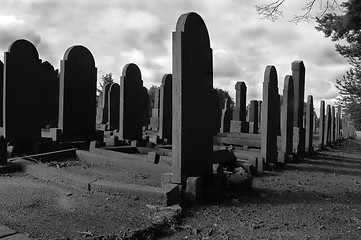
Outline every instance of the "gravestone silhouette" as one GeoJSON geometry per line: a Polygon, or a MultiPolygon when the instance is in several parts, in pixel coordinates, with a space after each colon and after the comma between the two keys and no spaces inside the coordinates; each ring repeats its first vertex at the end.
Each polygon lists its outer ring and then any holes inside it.
{"type": "Polygon", "coordinates": [[[265,70],[264,76],[263,89],[262,110],[261,135],[261,154],[264,158],[267,163],[276,163],[278,155],[277,148],[277,135],[278,131],[277,127],[279,117],[274,113],[278,112],[277,108],[279,108],[278,80],[276,69],[274,66],[267,66],[265,70]]]}
{"type": "Polygon", "coordinates": [[[24,39],[20,39],[11,44],[8,52],[5,52],[4,65],[4,76],[3,117],[4,133],[6,140],[15,145],[32,143],[40,140],[41,136],[41,113],[39,93],[41,74],[41,61],[39,58],[38,51],[32,43],[24,39]]]}
{"type": "Polygon", "coordinates": [[[109,109],[108,108],[109,94],[109,90],[112,84],[113,83],[108,83],[103,86],[103,90],[102,107],[102,124],[107,124],[109,120],[108,117],[108,113],[109,109]]]}
{"type": "Polygon", "coordinates": [[[210,41],[206,25],[201,17],[197,13],[192,12],[181,15],[178,19],[175,32],[173,32],[173,128],[172,143],[173,162],[172,166],[174,183],[184,183],[187,177],[194,177],[206,175],[212,173],[212,151],[213,147],[212,134],[212,123],[211,119],[213,110],[211,109],[213,82],[212,50],[210,47],[210,41]]]}
{"type": "Polygon", "coordinates": [[[167,143],[171,143],[172,137],[172,74],[165,74],[162,79],[162,81],[160,89],[160,109],[159,130],[159,135],[160,139],[167,139],[167,143]]]}
{"type": "Polygon", "coordinates": [[[312,95],[308,95],[307,101],[306,112],[306,129],[305,146],[305,150],[309,153],[313,152],[313,97],[312,95]]]}
{"type": "Polygon", "coordinates": [[[224,105],[224,109],[222,111],[221,124],[220,133],[229,133],[230,131],[230,123],[232,119],[232,114],[231,103],[231,99],[226,97],[224,105]]]}
{"type": "Polygon", "coordinates": [[[42,63],[41,72],[41,81],[39,91],[41,110],[41,127],[45,128],[58,127],[59,102],[59,84],[58,71],[54,69],[54,67],[47,61],[42,63]]]}
{"type": "Polygon", "coordinates": [[[67,49],[61,62],[59,99],[59,127],[62,131],[62,136],[64,141],[90,141],[95,139],[96,115],[96,95],[97,69],[95,66],[95,62],[91,52],[83,46],[77,45],[67,49]]]}
{"type": "Polygon", "coordinates": [[[147,88],[143,86],[142,93],[143,100],[142,117],[142,126],[146,128],[147,128],[150,123],[151,107],[150,100],[147,88]]]}
{"type": "Polygon", "coordinates": [[[325,104],[324,100],[321,100],[320,105],[320,112],[319,129],[319,138],[321,146],[322,149],[325,145],[325,104]]]}
{"type": "Polygon", "coordinates": [[[109,130],[112,131],[118,129],[119,125],[119,118],[120,98],[120,87],[118,83],[112,83],[110,86],[108,93],[108,116],[109,130]]]}
{"type": "Polygon", "coordinates": [[[281,150],[285,153],[285,157],[284,162],[286,162],[288,158],[292,153],[293,147],[293,123],[294,97],[293,80],[292,76],[288,75],[286,75],[284,82],[283,97],[282,118],[281,129],[281,139],[282,137],[281,150]]]}
{"type": "Polygon", "coordinates": [[[143,99],[142,95],[143,91],[143,82],[141,79],[141,73],[139,67],[133,63],[128,63],[123,69],[123,70],[120,82],[120,107],[119,130],[119,138],[122,140],[142,140],[142,119],[143,99]]]}
{"type": "Polygon", "coordinates": [[[4,66],[2,61],[0,59],[0,127],[3,127],[3,84],[4,86],[3,81],[3,77],[4,73],[3,72],[4,66]]]}

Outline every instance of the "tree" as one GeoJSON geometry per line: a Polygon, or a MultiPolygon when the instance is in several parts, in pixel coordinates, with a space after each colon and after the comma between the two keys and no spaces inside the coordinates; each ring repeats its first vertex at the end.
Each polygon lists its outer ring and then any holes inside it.
{"type": "MultiPolygon", "coordinates": [[[[297,15],[294,15],[292,21],[297,23],[301,21],[307,21],[310,19],[320,18],[329,12],[335,11],[336,9],[340,9],[340,0],[311,0],[305,4],[301,9],[302,13],[297,15]]],[[[277,0],[266,4],[259,5],[255,5],[256,11],[264,18],[274,21],[280,17],[284,17],[283,12],[280,8],[287,1],[283,0],[277,0]]]]}
{"type": "Polygon", "coordinates": [[[99,83],[101,89],[97,88],[97,106],[101,106],[103,97],[103,89],[105,85],[109,83],[113,83],[114,81],[112,75],[112,73],[108,73],[106,74],[101,76],[102,82],[99,83]]]}
{"type": "Polygon", "coordinates": [[[228,92],[229,91],[222,90],[224,89],[215,88],[216,92],[217,91],[219,98],[220,105],[220,109],[223,109],[224,108],[225,100],[228,98],[232,99],[231,100],[231,107],[233,107],[235,103],[234,102],[234,101],[230,96],[228,92]]]}
{"type": "Polygon", "coordinates": [[[148,93],[150,101],[151,107],[153,108],[154,106],[155,92],[158,88],[157,86],[153,85],[152,85],[148,91],[148,93]]]}
{"type": "Polygon", "coordinates": [[[342,3],[341,6],[344,10],[342,14],[338,15],[334,13],[325,14],[323,17],[316,20],[318,24],[316,30],[324,32],[326,38],[330,37],[333,42],[343,42],[335,45],[337,53],[338,52],[349,61],[351,67],[342,78],[336,80],[336,86],[340,92],[337,102],[341,105],[346,115],[350,113],[357,129],[361,129],[361,107],[359,107],[361,103],[361,13],[361,1],[357,0],[349,0],[349,1],[342,3]]]}

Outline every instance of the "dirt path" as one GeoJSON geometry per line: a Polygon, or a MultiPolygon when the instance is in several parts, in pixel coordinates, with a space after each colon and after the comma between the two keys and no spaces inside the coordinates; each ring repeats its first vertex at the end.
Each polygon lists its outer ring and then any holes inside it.
{"type": "Polygon", "coordinates": [[[353,140],[344,143],[327,151],[322,151],[298,163],[289,164],[281,171],[268,173],[260,177],[255,178],[253,183],[254,191],[252,195],[235,198],[230,198],[226,201],[192,208],[184,211],[184,217],[180,222],[179,226],[174,226],[179,232],[163,239],[361,239],[361,140],[353,140]]]}

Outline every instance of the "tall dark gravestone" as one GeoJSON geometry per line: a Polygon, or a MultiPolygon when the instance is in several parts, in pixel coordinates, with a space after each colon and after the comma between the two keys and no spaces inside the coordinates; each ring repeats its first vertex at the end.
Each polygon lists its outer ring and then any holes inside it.
{"type": "Polygon", "coordinates": [[[41,127],[46,129],[58,127],[59,101],[59,84],[58,71],[54,69],[54,67],[47,61],[42,63],[41,74],[41,81],[40,85],[39,92],[41,111],[41,127]]]}
{"type": "Polygon", "coordinates": [[[297,135],[296,144],[297,144],[296,149],[298,155],[303,155],[305,151],[305,130],[303,127],[303,120],[304,102],[305,80],[305,67],[303,61],[298,60],[293,62],[291,66],[294,85],[294,126],[295,128],[293,133],[297,135]]]}
{"type": "Polygon", "coordinates": [[[25,144],[39,141],[41,137],[41,116],[39,92],[41,73],[41,61],[39,58],[38,52],[34,45],[28,41],[23,39],[13,42],[10,46],[8,52],[5,52],[4,65],[4,80],[3,113],[3,117],[4,133],[6,140],[14,144],[25,144]]]}
{"type": "Polygon", "coordinates": [[[124,66],[122,74],[120,81],[120,107],[119,130],[119,138],[123,140],[142,140],[142,120],[143,98],[143,82],[141,79],[141,73],[139,68],[135,63],[130,63],[124,66]]]}
{"type": "Polygon", "coordinates": [[[279,106],[278,81],[277,72],[275,66],[267,66],[265,70],[264,76],[263,89],[262,109],[261,136],[261,154],[264,158],[267,163],[276,163],[278,155],[277,148],[277,135],[278,131],[277,127],[279,117],[274,113],[277,113],[279,106]]]}
{"type": "Polygon", "coordinates": [[[147,88],[143,86],[142,91],[142,95],[143,103],[142,108],[142,126],[147,128],[150,123],[151,108],[150,99],[147,88]]]}
{"type": "Polygon", "coordinates": [[[221,124],[220,133],[229,133],[230,131],[230,123],[232,119],[231,98],[226,98],[225,101],[224,108],[222,111],[221,124]]]}
{"type": "Polygon", "coordinates": [[[256,100],[251,100],[250,103],[249,112],[248,110],[249,122],[249,133],[252,133],[257,134],[258,132],[258,114],[259,116],[258,109],[258,101],[256,100]]]}
{"type": "Polygon", "coordinates": [[[322,149],[325,145],[325,104],[324,100],[321,100],[320,105],[320,112],[319,129],[319,138],[321,147],[322,149]]]}
{"type": "Polygon", "coordinates": [[[4,95],[3,87],[4,83],[3,85],[3,78],[4,72],[3,74],[4,67],[3,63],[0,59],[0,127],[3,127],[3,93],[4,95]]]}
{"type": "Polygon", "coordinates": [[[59,101],[59,127],[62,131],[63,140],[68,141],[89,141],[95,139],[96,117],[96,96],[97,70],[94,59],[91,52],[83,46],[77,45],[67,49],[61,62],[59,101]]]}
{"type": "Polygon", "coordinates": [[[174,183],[184,183],[187,177],[195,177],[210,174],[212,173],[212,153],[213,145],[211,132],[213,123],[209,120],[213,116],[211,107],[213,83],[213,69],[212,50],[210,47],[210,41],[206,25],[203,20],[197,13],[192,12],[181,15],[177,22],[176,30],[173,34],[173,124],[172,143],[173,162],[172,166],[174,183]]]}
{"type": "Polygon", "coordinates": [[[326,108],[326,112],[325,125],[325,132],[324,137],[326,145],[326,146],[330,146],[331,144],[331,106],[328,104],[326,108]]]}
{"type": "Polygon", "coordinates": [[[171,143],[172,137],[172,74],[165,74],[162,79],[162,81],[160,89],[160,110],[159,131],[159,135],[161,139],[167,139],[167,143],[171,143]]]}
{"type": "Polygon", "coordinates": [[[293,147],[293,120],[294,98],[293,79],[291,75],[286,75],[284,82],[283,96],[283,100],[281,130],[281,136],[282,140],[281,147],[282,152],[285,154],[284,157],[285,158],[283,162],[286,162],[289,157],[292,153],[293,147]]]}
{"type": "Polygon", "coordinates": [[[313,152],[313,97],[312,95],[308,95],[307,101],[306,112],[306,127],[305,146],[305,150],[309,153],[313,152]]]}
{"type": "Polygon", "coordinates": [[[236,92],[236,100],[235,105],[236,105],[233,111],[233,120],[237,121],[241,121],[245,122],[246,120],[247,111],[246,110],[246,100],[247,88],[245,82],[237,82],[235,86],[236,92]]]}
{"type": "Polygon", "coordinates": [[[109,107],[108,101],[109,103],[109,91],[112,84],[113,83],[108,83],[103,86],[103,90],[102,107],[102,124],[107,124],[109,120],[108,117],[110,116],[108,115],[109,107]]]}
{"type": "Polygon", "coordinates": [[[112,83],[110,86],[108,94],[108,116],[109,130],[112,131],[118,129],[119,125],[119,119],[120,99],[120,87],[118,83],[112,83]]]}
{"type": "Polygon", "coordinates": [[[335,106],[332,106],[331,109],[331,143],[334,143],[335,141],[335,117],[336,119],[335,112],[335,106]]]}
{"type": "Polygon", "coordinates": [[[216,89],[213,89],[212,94],[212,103],[213,115],[210,120],[211,120],[213,124],[212,131],[212,135],[215,135],[220,132],[220,130],[222,111],[220,101],[218,93],[216,89]]]}

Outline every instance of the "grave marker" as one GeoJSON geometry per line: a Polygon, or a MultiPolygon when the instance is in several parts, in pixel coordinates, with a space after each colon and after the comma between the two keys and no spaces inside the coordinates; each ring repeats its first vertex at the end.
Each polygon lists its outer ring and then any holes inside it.
{"type": "Polygon", "coordinates": [[[212,51],[207,28],[203,20],[197,13],[192,12],[181,15],[177,22],[176,30],[173,34],[173,133],[172,142],[173,162],[172,166],[174,183],[184,183],[187,177],[194,177],[206,175],[212,173],[212,157],[213,141],[211,133],[212,123],[210,120],[212,113],[211,105],[212,99],[213,80],[212,51]]]}
{"type": "Polygon", "coordinates": [[[59,101],[59,127],[62,131],[62,136],[64,141],[90,141],[95,139],[96,117],[96,96],[97,70],[92,53],[85,46],[76,45],[67,49],[61,62],[59,101]]]}
{"type": "Polygon", "coordinates": [[[282,145],[281,148],[282,152],[285,154],[285,158],[283,162],[286,162],[286,159],[292,154],[293,144],[293,118],[294,98],[293,79],[291,75],[287,75],[284,80],[283,99],[282,117],[281,130],[282,145]]]}
{"type": "Polygon", "coordinates": [[[225,101],[224,109],[222,111],[221,124],[220,133],[229,133],[230,131],[230,122],[232,118],[231,100],[230,98],[227,98],[225,101]]]}
{"type": "Polygon", "coordinates": [[[264,74],[262,107],[261,138],[261,156],[265,159],[266,163],[276,163],[278,154],[277,149],[277,131],[278,131],[276,127],[278,118],[276,114],[277,110],[279,106],[278,83],[276,68],[273,66],[267,66],[264,74]]]}
{"type": "Polygon", "coordinates": [[[313,152],[313,97],[312,95],[308,95],[307,101],[306,112],[306,131],[305,146],[305,150],[309,153],[313,152]]]}
{"type": "Polygon", "coordinates": [[[108,110],[109,104],[108,106],[109,96],[109,91],[112,84],[112,83],[107,82],[104,86],[103,84],[103,90],[102,107],[102,124],[107,124],[108,122],[108,110]]]}
{"type": "Polygon", "coordinates": [[[14,42],[10,45],[8,52],[5,52],[4,65],[4,76],[3,117],[4,133],[6,140],[14,144],[31,143],[39,141],[41,137],[41,123],[40,114],[41,116],[39,93],[41,74],[41,61],[39,58],[38,52],[34,45],[28,41],[22,39],[14,42]]]}
{"type": "Polygon", "coordinates": [[[322,149],[325,145],[325,103],[322,99],[320,105],[320,114],[319,131],[319,137],[321,145],[321,147],[322,149]]]}
{"type": "Polygon", "coordinates": [[[131,63],[124,66],[121,78],[120,85],[120,107],[119,134],[119,138],[123,140],[125,139],[130,140],[142,140],[142,119],[143,99],[142,95],[143,89],[143,82],[141,79],[141,73],[139,68],[135,63],[131,63]]]}
{"type": "Polygon", "coordinates": [[[112,131],[118,129],[119,125],[119,119],[120,99],[120,87],[118,83],[112,83],[110,86],[108,93],[108,116],[109,130],[112,131]]]}
{"type": "Polygon", "coordinates": [[[326,146],[330,146],[331,140],[331,106],[329,105],[327,105],[326,112],[325,129],[325,134],[324,138],[325,140],[326,146]]]}
{"type": "Polygon", "coordinates": [[[331,111],[331,143],[334,143],[335,141],[335,106],[332,106],[331,111]]]}
{"type": "Polygon", "coordinates": [[[258,109],[258,101],[256,100],[251,100],[250,103],[249,112],[248,110],[249,122],[249,133],[252,133],[257,134],[258,132],[258,114],[259,116],[258,109]]]}
{"type": "Polygon", "coordinates": [[[160,122],[159,131],[159,135],[161,139],[167,139],[167,143],[171,143],[172,137],[172,74],[165,74],[162,79],[162,81],[160,89],[160,119],[159,124],[160,122]]]}
{"type": "Polygon", "coordinates": [[[3,80],[4,72],[3,74],[4,67],[3,63],[0,59],[0,127],[3,127],[3,84],[4,86],[3,82],[3,80]]]}
{"type": "Polygon", "coordinates": [[[148,126],[150,123],[150,117],[151,107],[150,100],[147,88],[143,86],[143,92],[142,96],[144,101],[143,100],[142,118],[142,126],[146,128],[148,128],[148,126]]]}

